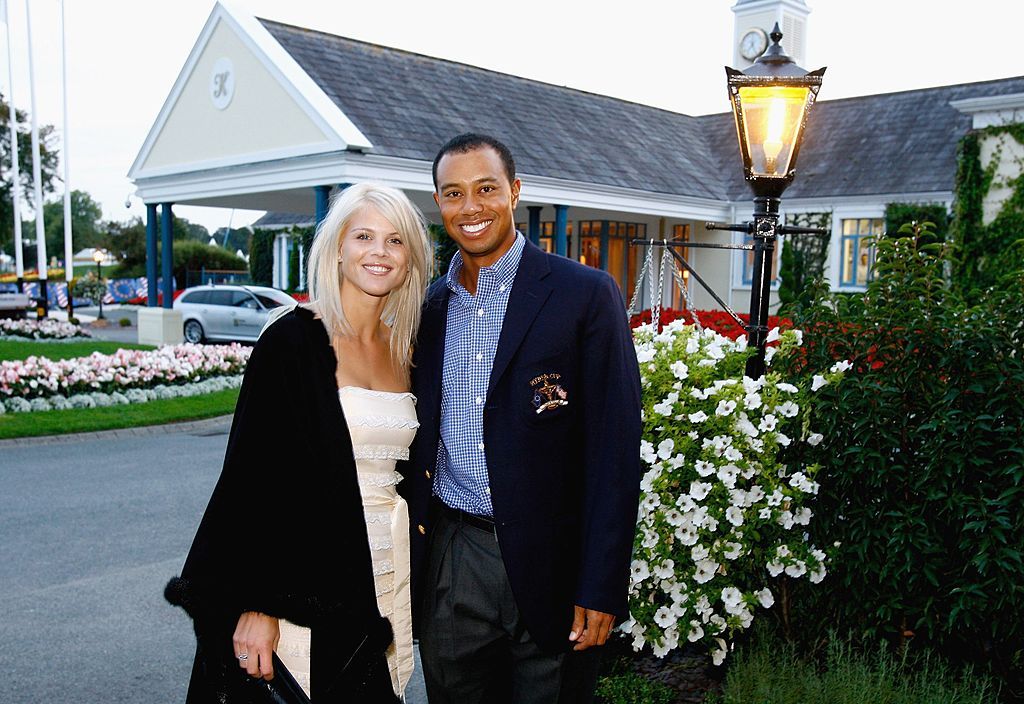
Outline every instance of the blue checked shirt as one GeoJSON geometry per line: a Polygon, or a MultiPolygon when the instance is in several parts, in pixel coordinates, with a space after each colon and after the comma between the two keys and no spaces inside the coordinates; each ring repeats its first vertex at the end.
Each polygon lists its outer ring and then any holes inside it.
{"type": "Polygon", "coordinates": [[[442,379],[441,436],[434,482],[434,493],[447,505],[476,515],[493,516],[483,436],[483,416],[489,379],[511,290],[525,244],[523,235],[517,232],[514,244],[496,263],[479,271],[476,293],[473,297],[459,281],[462,264],[461,254],[456,252],[447,275],[447,285],[451,292],[447,317],[442,379]]]}

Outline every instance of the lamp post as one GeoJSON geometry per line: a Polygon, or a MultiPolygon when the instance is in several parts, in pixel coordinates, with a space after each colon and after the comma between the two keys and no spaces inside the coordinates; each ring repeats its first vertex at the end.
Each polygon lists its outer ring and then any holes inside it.
{"type": "MultiPolygon", "coordinates": [[[[97,266],[97,278],[98,284],[102,284],[102,269],[101,271],[102,264],[105,254],[103,250],[96,248],[93,252],[92,256],[97,266]]],[[[105,291],[99,295],[99,302],[98,319],[104,319],[102,308],[102,304],[105,291]]]]}
{"type": "Polygon", "coordinates": [[[754,222],[714,228],[742,231],[752,235],[754,256],[749,323],[747,327],[749,344],[757,348],[757,354],[748,360],[746,374],[753,379],[762,376],[765,370],[765,351],[773,253],[778,234],[821,233],[819,229],[779,226],[780,196],[793,179],[805,124],[820,88],[825,68],[809,72],[801,68],[783,52],[780,41],[783,36],[777,23],[770,35],[772,44],[758,60],[744,71],[726,67],[729,94],[744,168],[744,175],[754,194],[754,222]]]}

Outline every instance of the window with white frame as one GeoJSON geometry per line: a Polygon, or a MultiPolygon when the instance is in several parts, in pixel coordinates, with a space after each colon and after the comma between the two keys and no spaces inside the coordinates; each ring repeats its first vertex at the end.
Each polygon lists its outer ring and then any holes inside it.
{"type": "Polygon", "coordinates": [[[842,220],[842,233],[840,247],[840,274],[839,281],[841,286],[864,286],[871,280],[874,261],[874,247],[870,245],[869,238],[881,236],[884,231],[884,220],[880,218],[853,218],[842,220]]]}

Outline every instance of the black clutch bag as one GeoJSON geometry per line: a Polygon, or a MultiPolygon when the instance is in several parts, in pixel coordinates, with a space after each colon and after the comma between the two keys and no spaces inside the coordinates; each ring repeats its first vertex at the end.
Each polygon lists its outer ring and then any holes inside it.
{"type": "Polygon", "coordinates": [[[243,686],[245,690],[244,700],[253,704],[311,704],[311,700],[302,688],[283,664],[275,652],[272,657],[272,663],[274,674],[273,678],[269,681],[244,675],[245,682],[243,686]]]}

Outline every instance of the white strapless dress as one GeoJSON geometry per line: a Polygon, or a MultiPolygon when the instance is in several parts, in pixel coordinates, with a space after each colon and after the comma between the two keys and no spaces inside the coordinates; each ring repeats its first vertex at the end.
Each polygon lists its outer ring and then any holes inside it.
{"type": "MultiPolygon", "coordinates": [[[[408,459],[409,449],[418,427],[415,410],[415,396],[406,392],[383,392],[345,385],[338,392],[351,435],[373,566],[378,608],[391,623],[395,637],[386,654],[393,686],[397,695],[402,697],[413,670],[413,657],[410,582],[409,522],[407,505],[396,489],[401,477],[395,470],[395,461],[408,459]]],[[[278,655],[307,693],[311,692],[309,676],[310,630],[282,619],[278,655]]]]}

